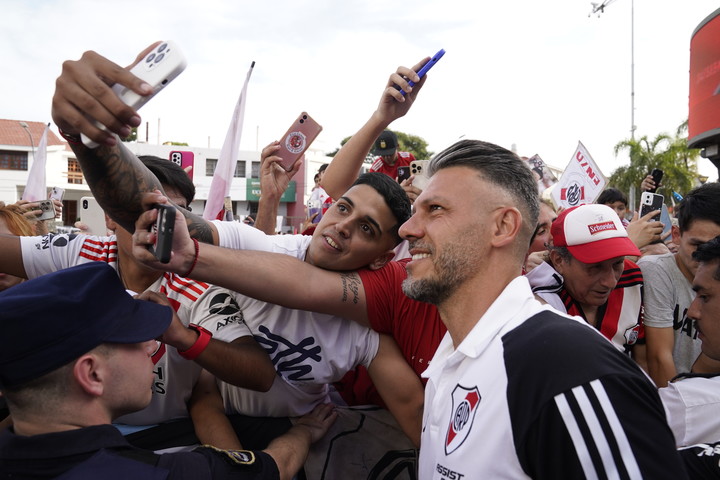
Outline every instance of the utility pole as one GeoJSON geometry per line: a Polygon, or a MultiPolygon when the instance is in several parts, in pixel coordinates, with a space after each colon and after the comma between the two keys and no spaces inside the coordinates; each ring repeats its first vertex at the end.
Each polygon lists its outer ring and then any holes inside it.
{"type": "MultiPolygon", "coordinates": [[[[635,81],[634,74],[635,67],[634,56],[634,0],[631,0],[631,94],[630,92],[631,100],[631,130],[630,128],[631,137],[634,141],[635,136],[634,136],[636,128],[635,121],[635,92],[634,85],[635,81]]],[[[604,11],[605,8],[616,0],[604,0],[600,3],[595,3],[591,2],[592,9],[590,15],[597,14],[598,18],[604,11]]]]}

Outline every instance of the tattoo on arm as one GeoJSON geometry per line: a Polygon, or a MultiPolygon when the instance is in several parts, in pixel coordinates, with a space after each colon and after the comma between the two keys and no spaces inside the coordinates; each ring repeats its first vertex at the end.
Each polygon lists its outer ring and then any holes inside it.
{"type": "Polygon", "coordinates": [[[188,230],[191,236],[201,242],[210,244],[214,244],[213,233],[209,222],[202,218],[184,210],[183,213],[186,217],[187,220],[188,230]]]}
{"type": "Polygon", "coordinates": [[[120,143],[114,147],[104,146],[94,149],[88,149],[81,146],[75,147],[74,151],[82,169],[83,174],[93,194],[108,215],[130,232],[134,232],[134,226],[136,218],[143,212],[142,199],[143,193],[157,189],[162,191],[162,187],[157,179],[142,163],[136,156],[120,143]]]}
{"type": "Polygon", "coordinates": [[[354,273],[342,273],[341,277],[343,293],[342,298],[342,302],[348,302],[350,294],[352,294],[352,303],[357,304],[359,301],[359,289],[361,284],[361,280],[358,274],[353,272],[354,273]]]}

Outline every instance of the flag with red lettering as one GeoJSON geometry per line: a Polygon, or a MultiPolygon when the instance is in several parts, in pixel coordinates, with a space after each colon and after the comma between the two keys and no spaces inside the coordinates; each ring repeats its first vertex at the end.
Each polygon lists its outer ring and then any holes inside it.
{"type": "Polygon", "coordinates": [[[556,206],[568,208],[584,204],[593,203],[606,186],[607,180],[582,143],[578,141],[578,146],[569,163],[558,182],[552,190],[552,199],[556,206]]]}
{"type": "Polygon", "coordinates": [[[246,100],[247,89],[249,81],[255,62],[252,62],[235,108],[233,115],[214,173],[203,215],[204,220],[224,219],[224,200],[229,193],[237,162],[239,147],[242,131],[246,100]]]}
{"type": "Polygon", "coordinates": [[[46,173],[47,153],[47,138],[49,127],[49,123],[45,128],[38,146],[33,155],[33,163],[29,170],[26,186],[22,195],[22,199],[30,202],[34,202],[47,199],[46,173]]]}

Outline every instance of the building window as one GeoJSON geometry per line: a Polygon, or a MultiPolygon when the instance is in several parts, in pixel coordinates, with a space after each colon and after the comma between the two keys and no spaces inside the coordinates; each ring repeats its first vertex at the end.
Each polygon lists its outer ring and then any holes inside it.
{"type": "MultiPolygon", "coordinates": [[[[206,159],[206,171],[205,175],[209,177],[213,176],[218,163],[218,159],[206,159]]],[[[239,160],[236,164],[234,175],[234,177],[239,178],[245,178],[245,161],[239,160]]]]}
{"type": "Polygon", "coordinates": [[[0,150],[0,169],[9,170],[28,170],[28,152],[20,152],[0,150]]]}
{"type": "Polygon", "coordinates": [[[260,168],[261,162],[257,162],[253,161],[251,167],[251,178],[260,178],[260,168]]]}
{"type": "Polygon", "coordinates": [[[83,175],[79,163],[76,159],[68,159],[68,168],[67,175],[69,184],[83,184],[83,175]]]}

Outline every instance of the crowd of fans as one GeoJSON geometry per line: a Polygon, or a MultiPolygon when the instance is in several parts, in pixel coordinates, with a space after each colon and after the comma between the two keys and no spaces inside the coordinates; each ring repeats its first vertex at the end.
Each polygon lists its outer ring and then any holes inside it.
{"type": "MultiPolygon", "coordinates": [[[[0,313],[5,333],[0,340],[0,390],[6,402],[0,435],[0,478],[159,478],[499,478],[718,478],[720,447],[720,319],[720,183],[700,184],[675,205],[671,233],[664,236],[658,210],[639,217],[623,192],[609,188],[594,203],[560,210],[540,199],[537,183],[525,161],[499,145],[463,139],[431,158],[425,190],[396,174],[411,161],[388,126],[409,111],[426,81],[415,74],[426,59],[411,68],[400,67],[389,77],[376,110],[317,176],[304,235],[273,235],[272,219],[292,174],[278,165],[277,141],[262,150],[261,205],[253,222],[207,221],[187,210],[196,190],[182,168],[164,159],[134,156],[113,135],[140,121],[133,110],[108,100],[109,83],[120,83],[142,94],[145,87],[132,75],[91,51],[77,61],[65,61],[53,101],[53,118],[76,155],[94,195],[106,211],[109,236],[48,233],[38,229],[32,204],[0,205],[0,313]],[[170,262],[161,264],[147,247],[155,241],[156,205],[166,203],[178,209],[170,262]],[[371,172],[357,176],[370,151],[378,155],[371,172]],[[96,149],[82,145],[80,132],[101,145],[96,149]],[[102,117],[110,131],[98,130],[91,119],[102,117]]],[[[640,190],[659,187],[647,176],[640,190]]]]}

